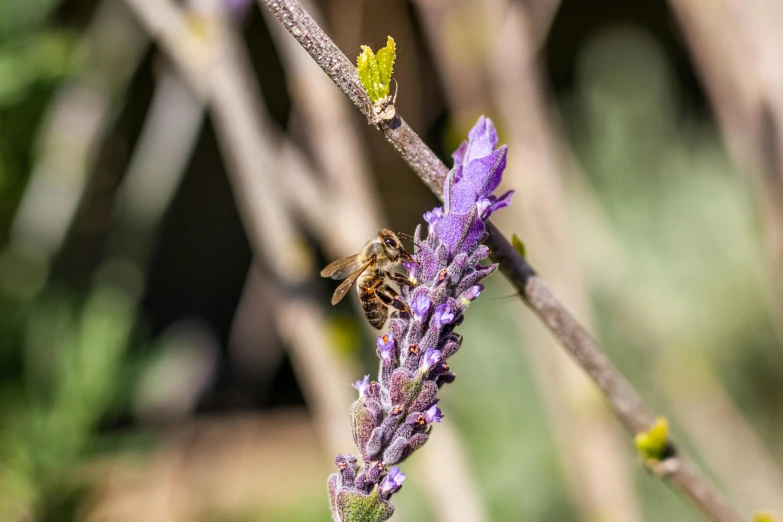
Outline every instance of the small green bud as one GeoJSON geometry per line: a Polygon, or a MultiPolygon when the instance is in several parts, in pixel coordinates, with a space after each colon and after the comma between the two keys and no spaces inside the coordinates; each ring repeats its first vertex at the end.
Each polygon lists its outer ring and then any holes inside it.
{"type": "Polygon", "coordinates": [[[665,418],[660,417],[649,431],[640,433],[636,435],[634,441],[637,449],[645,460],[656,462],[660,460],[665,456],[668,445],[668,423],[665,418]]]}
{"type": "Polygon", "coordinates": [[[367,46],[361,46],[362,51],[357,60],[357,65],[359,78],[373,105],[389,95],[391,78],[396,54],[396,45],[393,39],[389,36],[387,39],[387,45],[378,51],[377,55],[373,53],[371,48],[367,46]]]}
{"type": "Polygon", "coordinates": [[[512,245],[515,250],[519,253],[521,257],[526,258],[526,247],[524,243],[516,234],[512,234],[512,245]]]}

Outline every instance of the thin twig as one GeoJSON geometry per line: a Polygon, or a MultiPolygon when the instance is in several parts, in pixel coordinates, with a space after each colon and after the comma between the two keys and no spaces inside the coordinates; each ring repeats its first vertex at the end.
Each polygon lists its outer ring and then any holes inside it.
{"type": "MultiPolygon", "coordinates": [[[[545,283],[493,225],[489,223],[487,244],[493,252],[493,257],[511,283],[520,291],[526,302],[543,321],[606,395],[623,424],[633,433],[649,430],[655,417],[633,388],[611,363],[591,336],[558,301],[545,283]]],[[[348,59],[295,0],[260,0],[281,22],[337,85],[364,114],[368,114],[369,100],[360,83],[355,69],[348,59]]],[[[723,496],[704,480],[689,461],[678,453],[667,468],[669,482],[687,496],[708,519],[721,522],[737,522],[744,519],[728,505],[723,496]]],[[[391,126],[383,125],[381,129],[387,139],[414,171],[437,196],[442,198],[442,188],[448,169],[401,118],[391,126]]]]}

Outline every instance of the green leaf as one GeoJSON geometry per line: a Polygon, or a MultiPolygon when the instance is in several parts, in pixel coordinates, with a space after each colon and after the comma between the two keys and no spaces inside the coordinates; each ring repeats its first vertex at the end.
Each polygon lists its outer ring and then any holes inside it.
{"type": "Polygon", "coordinates": [[[512,245],[515,250],[524,258],[526,257],[526,247],[523,241],[514,233],[512,236],[512,245]]]}
{"type": "Polygon", "coordinates": [[[369,69],[371,76],[372,90],[370,94],[370,97],[373,103],[374,103],[380,100],[384,97],[383,93],[380,70],[377,58],[368,47],[370,56],[368,60],[369,69]]]}
{"type": "Polygon", "coordinates": [[[372,48],[362,45],[362,51],[357,60],[357,65],[359,78],[372,103],[375,103],[389,95],[390,88],[390,84],[394,63],[396,56],[396,45],[393,39],[389,36],[387,39],[387,45],[378,51],[377,56],[373,53],[372,48]]]}
{"type": "Polygon", "coordinates": [[[377,60],[372,50],[366,46],[362,46],[362,51],[357,60],[357,66],[359,78],[372,102],[377,100],[373,83],[371,67],[371,62],[375,63],[377,68],[377,60]]]}
{"type": "Polygon", "coordinates": [[[388,35],[387,40],[387,46],[377,51],[377,60],[379,65],[381,84],[381,98],[389,95],[390,85],[396,54],[396,45],[392,37],[388,35]]]}
{"type": "Polygon", "coordinates": [[[666,419],[662,417],[657,419],[656,424],[648,431],[637,434],[634,440],[636,446],[641,455],[647,460],[657,461],[662,459],[666,452],[668,444],[668,423],[666,419]]]}

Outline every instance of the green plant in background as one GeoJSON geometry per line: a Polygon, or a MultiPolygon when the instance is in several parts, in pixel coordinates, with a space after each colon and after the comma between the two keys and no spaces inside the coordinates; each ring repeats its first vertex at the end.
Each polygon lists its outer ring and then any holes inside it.
{"type": "MultiPolygon", "coordinates": [[[[781,359],[765,288],[763,240],[748,178],[733,169],[712,126],[693,116],[679,95],[668,59],[653,37],[628,27],[603,31],[585,45],[579,63],[577,89],[565,107],[572,140],[588,181],[572,193],[573,221],[594,298],[601,337],[612,351],[610,355],[623,372],[666,406],[673,426],[684,422],[693,406],[711,394],[711,386],[725,386],[740,412],[763,437],[765,431],[774,434],[781,426],[772,401],[780,402],[783,390],[780,385],[781,359]],[[706,381],[692,378],[703,372],[715,377],[706,381]]],[[[638,481],[650,520],[687,520],[690,515],[662,496],[645,474],[638,481]]],[[[765,439],[780,463],[779,436],[765,439]]],[[[729,466],[725,454],[712,452],[712,458],[729,466]]],[[[701,436],[716,436],[704,427],[701,436]]],[[[695,434],[692,422],[684,427],[695,434]]]]}
{"type": "Polygon", "coordinates": [[[396,115],[394,104],[396,100],[396,91],[394,96],[390,96],[390,86],[394,64],[396,57],[396,45],[392,37],[387,36],[387,45],[375,54],[370,47],[363,45],[362,51],[357,60],[357,66],[359,78],[370,99],[371,103],[369,122],[376,125],[388,122],[394,119],[396,115]]]}
{"type": "Polygon", "coordinates": [[[42,31],[23,40],[0,47],[0,109],[19,103],[26,99],[37,86],[51,84],[74,72],[77,68],[78,62],[73,56],[75,42],[73,36],[66,33],[51,31],[42,31]]]}
{"type": "Polygon", "coordinates": [[[35,153],[37,125],[42,116],[53,89],[63,79],[77,70],[81,64],[76,48],[76,39],[73,34],[46,25],[47,19],[53,10],[60,4],[60,0],[2,0],[0,4],[0,241],[5,237],[7,227],[27,179],[31,160],[35,153]]]}
{"type": "Polygon", "coordinates": [[[3,468],[0,484],[0,520],[15,520],[35,514],[56,520],[66,519],[67,510],[62,506],[71,504],[80,486],[71,475],[74,466],[80,464],[95,437],[98,424],[115,403],[124,375],[125,353],[134,319],[134,302],[125,292],[110,286],[98,286],[81,306],[63,297],[41,297],[38,302],[32,303],[26,321],[23,350],[23,381],[4,387],[0,393],[0,462],[3,468]]]}

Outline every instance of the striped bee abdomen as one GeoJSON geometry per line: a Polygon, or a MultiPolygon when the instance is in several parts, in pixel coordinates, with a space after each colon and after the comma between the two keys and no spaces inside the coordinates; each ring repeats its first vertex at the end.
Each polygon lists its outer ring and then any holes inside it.
{"type": "Polygon", "coordinates": [[[367,319],[374,328],[381,329],[387,320],[388,314],[388,307],[376,296],[373,288],[367,288],[360,293],[360,299],[363,311],[367,319]]]}

